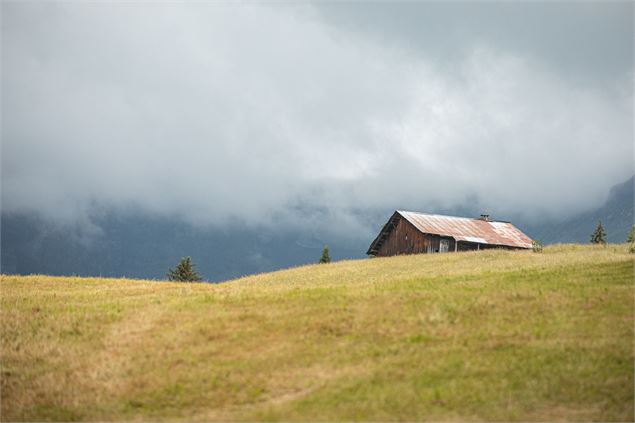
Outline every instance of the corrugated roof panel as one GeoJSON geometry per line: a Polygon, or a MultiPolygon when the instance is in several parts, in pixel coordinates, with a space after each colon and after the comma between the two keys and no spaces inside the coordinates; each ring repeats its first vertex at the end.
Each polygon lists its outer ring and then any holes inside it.
{"type": "Polygon", "coordinates": [[[406,219],[422,232],[436,235],[454,237],[456,240],[487,244],[516,247],[519,248],[532,248],[532,240],[512,224],[507,222],[487,221],[478,219],[428,214],[404,211],[397,211],[400,215],[406,219]]]}
{"type": "Polygon", "coordinates": [[[475,243],[488,244],[488,243],[485,239],[476,237],[464,236],[463,237],[459,236],[454,236],[454,238],[458,241],[464,241],[471,242],[475,243]]]}

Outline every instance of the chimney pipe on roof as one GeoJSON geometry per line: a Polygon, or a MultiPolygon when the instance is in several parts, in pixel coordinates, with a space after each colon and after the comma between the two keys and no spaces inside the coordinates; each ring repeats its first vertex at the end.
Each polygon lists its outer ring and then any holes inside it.
{"type": "Polygon", "coordinates": [[[490,222],[491,220],[489,214],[481,214],[479,220],[486,221],[486,222],[490,222]]]}

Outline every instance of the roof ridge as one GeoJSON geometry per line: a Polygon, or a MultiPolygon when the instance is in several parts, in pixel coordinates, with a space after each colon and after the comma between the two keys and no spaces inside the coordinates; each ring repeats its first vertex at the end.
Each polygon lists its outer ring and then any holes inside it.
{"type": "MultiPolygon", "coordinates": [[[[417,212],[405,210],[396,210],[397,213],[408,213],[429,216],[437,216],[446,218],[465,219],[480,221],[482,221],[480,218],[472,217],[455,216],[433,213],[417,212]]],[[[485,222],[490,223],[495,222],[502,223],[511,223],[511,221],[495,220],[490,220],[485,222]]]]}

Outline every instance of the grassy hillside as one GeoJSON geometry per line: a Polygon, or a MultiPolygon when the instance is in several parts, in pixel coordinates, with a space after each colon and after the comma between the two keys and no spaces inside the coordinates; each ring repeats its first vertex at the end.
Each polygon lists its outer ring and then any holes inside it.
{"type": "Polygon", "coordinates": [[[249,277],[220,285],[164,283],[130,280],[1,276],[2,420],[120,420],[124,419],[253,420],[572,420],[633,421],[634,264],[624,245],[607,247],[555,246],[542,253],[491,251],[364,260],[311,266],[249,277]]]}

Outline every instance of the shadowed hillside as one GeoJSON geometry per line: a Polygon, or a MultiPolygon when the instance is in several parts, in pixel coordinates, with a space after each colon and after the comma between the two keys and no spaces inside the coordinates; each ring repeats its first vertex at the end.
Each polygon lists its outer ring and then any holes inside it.
{"type": "Polygon", "coordinates": [[[618,243],[625,242],[629,230],[634,223],[634,201],[635,175],[628,180],[612,188],[604,205],[598,209],[575,216],[562,222],[544,224],[529,228],[530,235],[547,243],[588,243],[591,234],[597,226],[599,220],[601,220],[605,228],[608,242],[618,243]]]}
{"type": "Polygon", "coordinates": [[[166,283],[144,281],[33,276],[1,276],[2,420],[147,420],[170,419],[205,420],[406,420],[633,421],[633,257],[622,244],[607,247],[559,246],[546,248],[544,253],[495,251],[393,257],[308,266],[249,277],[219,285],[166,283]]]}
{"type": "MultiPolygon", "coordinates": [[[[159,279],[184,256],[191,256],[206,281],[221,281],[236,278],[244,275],[271,271],[283,268],[317,262],[325,243],[331,247],[331,253],[335,260],[363,258],[370,244],[393,210],[387,210],[374,216],[358,216],[359,222],[374,223],[377,229],[364,235],[342,232],[337,236],[324,234],[311,228],[293,229],[286,231],[248,228],[238,224],[230,224],[221,228],[197,228],[174,219],[145,216],[108,215],[96,220],[92,232],[85,233],[86,228],[55,226],[34,216],[2,214],[1,269],[4,274],[24,274],[41,273],[57,275],[73,275],[159,279]]],[[[548,244],[570,242],[587,243],[600,218],[604,224],[609,242],[624,242],[628,231],[633,222],[633,177],[630,180],[613,188],[605,205],[600,209],[557,223],[526,224],[521,219],[513,219],[513,223],[531,237],[548,244]]],[[[430,210],[452,216],[478,216],[479,209],[430,210]]]]}

